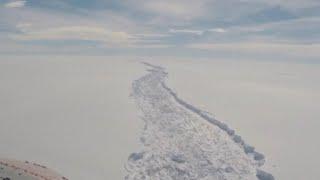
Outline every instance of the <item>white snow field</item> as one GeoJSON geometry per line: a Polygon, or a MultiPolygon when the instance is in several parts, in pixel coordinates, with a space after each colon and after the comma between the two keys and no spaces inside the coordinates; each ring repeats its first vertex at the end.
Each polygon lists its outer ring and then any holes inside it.
{"type": "Polygon", "coordinates": [[[313,63],[258,60],[194,59],[162,57],[142,58],[138,57],[68,56],[8,56],[0,58],[0,158],[34,161],[48,167],[69,179],[113,179],[204,179],[273,179],[301,179],[316,180],[320,178],[318,170],[320,159],[317,155],[320,147],[317,137],[320,137],[318,107],[320,87],[316,80],[320,77],[320,65],[313,63]]]}
{"type": "Polygon", "coordinates": [[[123,179],[126,173],[124,166],[130,153],[139,148],[138,142],[141,129],[144,125],[138,118],[135,102],[129,96],[131,92],[131,84],[133,80],[144,74],[144,68],[141,64],[131,61],[108,57],[77,57],[73,56],[67,57],[26,56],[22,57],[0,57],[0,159],[5,158],[36,162],[46,166],[71,180],[81,180],[90,179],[97,180],[114,179],[112,180],[123,179]]]}

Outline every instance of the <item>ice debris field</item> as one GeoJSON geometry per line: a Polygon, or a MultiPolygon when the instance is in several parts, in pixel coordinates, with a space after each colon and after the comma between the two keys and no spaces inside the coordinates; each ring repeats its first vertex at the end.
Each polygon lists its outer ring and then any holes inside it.
{"type": "Polygon", "coordinates": [[[142,114],[142,118],[145,124],[140,140],[143,145],[141,152],[133,153],[129,156],[126,166],[127,173],[126,180],[160,179],[167,180],[173,179],[200,180],[231,180],[242,179],[249,180],[253,179],[264,180],[271,180],[275,179],[271,174],[266,172],[261,169],[265,161],[264,155],[256,151],[254,147],[249,145],[232,129],[222,122],[215,119],[207,112],[201,110],[183,100],[172,90],[166,85],[165,80],[168,74],[163,67],[153,65],[148,63],[144,63],[148,68],[148,73],[133,83],[133,90],[132,94],[142,114]]]}

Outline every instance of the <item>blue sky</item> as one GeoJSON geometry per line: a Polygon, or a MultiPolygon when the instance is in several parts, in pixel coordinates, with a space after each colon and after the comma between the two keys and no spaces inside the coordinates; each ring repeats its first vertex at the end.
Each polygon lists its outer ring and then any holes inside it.
{"type": "Polygon", "coordinates": [[[222,54],[242,53],[246,54],[273,53],[289,53],[295,56],[301,54],[307,54],[313,57],[319,57],[318,53],[320,37],[320,0],[200,0],[196,1],[190,0],[124,0],[120,1],[112,0],[57,0],[53,1],[45,0],[0,0],[0,52],[6,54],[19,54],[23,53],[42,54],[48,53],[89,54],[121,54],[125,53],[140,54],[150,53],[166,55],[173,54],[222,54]]]}

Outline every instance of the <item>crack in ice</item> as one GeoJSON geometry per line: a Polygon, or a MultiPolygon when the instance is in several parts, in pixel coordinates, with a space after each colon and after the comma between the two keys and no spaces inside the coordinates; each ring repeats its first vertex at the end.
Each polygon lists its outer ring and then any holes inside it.
{"type": "Polygon", "coordinates": [[[149,73],[137,80],[133,84],[133,95],[140,110],[141,110],[145,124],[141,139],[143,146],[142,152],[136,153],[132,153],[129,157],[126,166],[128,173],[126,180],[139,180],[146,179],[158,180],[156,179],[173,180],[204,180],[243,179],[248,180],[252,179],[269,180],[274,180],[273,176],[270,174],[258,169],[263,164],[265,160],[263,155],[255,151],[253,146],[246,144],[238,134],[224,123],[217,120],[212,117],[206,112],[199,109],[179,98],[177,94],[170,89],[164,82],[167,74],[164,68],[147,63],[143,63],[150,68],[149,73]]]}

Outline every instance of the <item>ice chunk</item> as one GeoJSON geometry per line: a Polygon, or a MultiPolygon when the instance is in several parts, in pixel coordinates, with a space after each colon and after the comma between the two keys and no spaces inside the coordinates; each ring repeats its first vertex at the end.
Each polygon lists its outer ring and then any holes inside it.
{"type": "Polygon", "coordinates": [[[178,163],[184,163],[186,161],[184,156],[182,155],[173,155],[172,157],[171,155],[171,160],[174,161],[178,163]]]}
{"type": "Polygon", "coordinates": [[[254,153],[254,149],[256,149],[254,147],[247,144],[246,145],[245,143],[243,147],[246,154],[253,153],[254,153]]]}
{"type": "Polygon", "coordinates": [[[276,178],[272,177],[274,176],[264,171],[258,169],[257,172],[257,174],[256,175],[259,180],[273,180],[276,178]]]}
{"type": "Polygon", "coordinates": [[[143,158],[144,152],[139,152],[141,153],[132,153],[129,157],[130,160],[136,161],[143,158]]]}
{"type": "Polygon", "coordinates": [[[258,161],[261,160],[263,160],[265,158],[264,155],[258,152],[254,152],[254,159],[258,161]]]}

